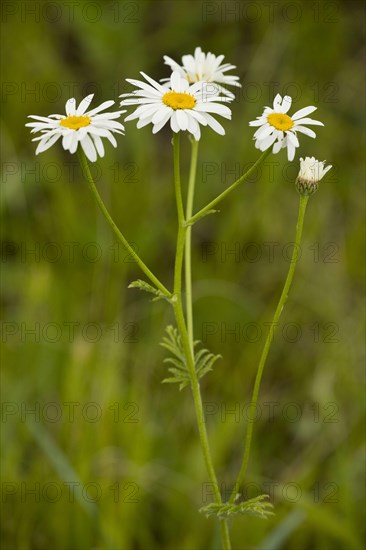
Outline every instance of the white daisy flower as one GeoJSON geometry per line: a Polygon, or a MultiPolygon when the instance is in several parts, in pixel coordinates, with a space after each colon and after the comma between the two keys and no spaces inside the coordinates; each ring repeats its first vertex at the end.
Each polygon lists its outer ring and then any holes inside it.
{"type": "MultiPolygon", "coordinates": [[[[221,64],[225,56],[223,55],[216,56],[210,52],[206,53],[202,52],[201,48],[197,47],[193,55],[186,55],[182,56],[182,65],[180,65],[168,56],[164,56],[164,62],[171,67],[172,71],[178,71],[181,77],[186,79],[190,84],[202,81],[204,82],[228,85],[241,87],[238,76],[224,74],[228,71],[237,67],[228,63],[221,64]]],[[[221,86],[217,86],[217,93],[223,93],[234,100],[234,94],[221,86]]],[[[162,82],[170,80],[165,78],[162,82]]]]}
{"type": "Polygon", "coordinates": [[[304,194],[309,195],[313,194],[318,188],[318,183],[324,176],[332,167],[332,165],[328,165],[325,169],[325,161],[319,161],[313,157],[307,157],[304,159],[300,157],[300,168],[298,176],[296,182],[297,187],[300,193],[304,194]]]}
{"type": "Polygon", "coordinates": [[[104,146],[101,138],[106,137],[115,148],[117,144],[113,133],[124,134],[124,126],[120,123],[114,120],[120,117],[120,115],[127,111],[121,111],[99,114],[102,111],[112,106],[115,102],[112,100],[104,102],[100,106],[88,111],[87,110],[92,100],[94,93],[84,98],[76,109],[76,102],[74,98],[68,100],[65,107],[66,115],[54,114],[46,117],[31,115],[28,117],[38,121],[25,124],[32,129],[31,133],[42,132],[41,136],[33,139],[32,141],[39,141],[36,151],[36,155],[49,149],[61,136],[63,148],[71,153],[75,153],[79,142],[88,159],[92,162],[97,161],[97,155],[104,157],[104,146]]]}
{"type": "Polygon", "coordinates": [[[255,146],[262,151],[264,151],[273,145],[273,153],[275,154],[279,152],[281,148],[287,147],[288,160],[292,161],[295,155],[295,149],[300,146],[297,136],[297,132],[305,134],[313,138],[317,137],[315,132],[303,125],[314,125],[325,126],[321,122],[307,117],[310,113],[314,112],[317,108],[313,106],[302,108],[290,117],[287,113],[291,106],[292,100],[290,96],[286,96],[282,99],[281,95],[277,94],[274,100],[273,109],[269,107],[265,107],[263,114],[254,121],[249,122],[249,126],[260,126],[253,136],[256,141],[255,146]]]}
{"type": "Polygon", "coordinates": [[[121,106],[134,105],[139,105],[135,111],[124,120],[128,121],[138,119],[137,127],[141,128],[151,123],[153,124],[153,133],[159,132],[169,120],[172,132],[186,131],[190,132],[198,142],[200,138],[200,125],[209,126],[219,134],[224,135],[225,131],[222,126],[210,113],[231,119],[231,110],[221,102],[230,102],[229,98],[207,92],[206,83],[199,82],[190,86],[187,80],[181,77],[178,72],[174,71],[171,76],[169,84],[163,85],[157,82],[142,72],[141,73],[147,82],[129,79],[126,80],[140,89],[130,93],[123,94],[119,97],[127,97],[121,101],[121,106]]]}

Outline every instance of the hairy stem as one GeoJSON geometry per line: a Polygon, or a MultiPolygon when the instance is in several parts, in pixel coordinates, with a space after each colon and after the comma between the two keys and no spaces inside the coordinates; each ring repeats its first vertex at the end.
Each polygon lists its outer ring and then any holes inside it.
{"type": "Polygon", "coordinates": [[[298,258],[302,234],[304,218],[307,204],[309,197],[301,195],[300,198],[294,248],[289,268],[284,286],[272,320],[271,326],[266,339],[260,359],[256,376],[249,410],[245,442],[244,455],[239,474],[232,493],[229,502],[233,503],[242,483],[246,473],[249,461],[255,415],[258,398],[263,372],[274,334],[289,293],[293,278],[298,258]]]}

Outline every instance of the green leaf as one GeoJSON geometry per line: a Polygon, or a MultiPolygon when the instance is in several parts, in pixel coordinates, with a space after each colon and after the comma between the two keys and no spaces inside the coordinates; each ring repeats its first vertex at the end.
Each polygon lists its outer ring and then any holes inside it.
{"type": "Polygon", "coordinates": [[[140,279],[137,280],[132,282],[128,285],[128,288],[137,288],[144,291],[155,295],[155,296],[152,300],[152,301],[156,301],[162,299],[164,299],[170,302],[173,299],[166,295],[165,294],[148,283],[140,279]]]}
{"type": "MultiPolygon", "coordinates": [[[[170,383],[177,382],[180,390],[189,385],[191,381],[191,377],[188,366],[184,350],[178,330],[171,325],[166,328],[166,335],[161,342],[161,346],[168,350],[174,356],[163,359],[165,363],[169,363],[174,366],[167,369],[173,376],[163,380],[163,383],[170,383]]],[[[222,356],[213,354],[208,350],[203,348],[196,352],[194,357],[196,374],[198,379],[202,378],[206,373],[212,370],[213,364],[222,356]]],[[[195,349],[200,343],[199,339],[193,343],[195,349]]]]}
{"type": "Polygon", "coordinates": [[[197,374],[199,378],[203,377],[206,373],[212,370],[213,365],[218,359],[222,357],[221,355],[215,355],[211,353],[206,349],[201,349],[195,356],[197,374]]]}
{"type": "MultiPolygon", "coordinates": [[[[220,504],[212,503],[207,506],[201,508],[199,511],[208,517],[213,515],[221,519],[225,519],[231,516],[240,514],[256,516],[265,519],[274,514],[272,511],[273,507],[272,503],[268,502],[269,495],[263,494],[249,500],[238,503],[224,503],[220,504]]],[[[238,499],[239,495],[238,495],[236,500],[238,499]]]]}

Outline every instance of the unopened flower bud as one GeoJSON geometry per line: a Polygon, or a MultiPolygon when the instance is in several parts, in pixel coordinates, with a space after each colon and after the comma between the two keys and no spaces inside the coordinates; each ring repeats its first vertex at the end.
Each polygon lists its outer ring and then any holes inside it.
{"type": "Polygon", "coordinates": [[[332,167],[332,165],[325,167],[325,161],[322,162],[315,159],[315,157],[307,157],[304,159],[300,157],[300,168],[298,176],[296,180],[296,185],[298,190],[300,194],[305,195],[311,195],[317,191],[319,182],[323,177],[332,167]]]}

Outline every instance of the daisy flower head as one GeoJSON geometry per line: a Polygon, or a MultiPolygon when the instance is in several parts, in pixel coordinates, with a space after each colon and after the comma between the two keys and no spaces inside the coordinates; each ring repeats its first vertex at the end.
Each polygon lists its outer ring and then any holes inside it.
{"type": "Polygon", "coordinates": [[[296,185],[299,192],[304,195],[310,195],[314,193],[318,188],[318,183],[324,176],[332,167],[332,165],[325,166],[325,161],[319,161],[313,157],[307,157],[304,159],[300,157],[300,168],[298,176],[296,181],[296,185]]]}
{"type": "Polygon", "coordinates": [[[36,155],[45,151],[49,148],[62,137],[62,144],[63,148],[71,153],[75,153],[79,143],[88,159],[92,162],[96,162],[98,154],[103,158],[104,152],[103,137],[108,139],[115,148],[117,143],[113,133],[124,134],[124,126],[115,120],[125,111],[120,111],[105,113],[100,112],[110,107],[115,103],[113,100],[106,101],[97,107],[88,111],[87,110],[95,94],[91,94],[84,98],[76,108],[76,102],[74,98],[68,100],[65,107],[66,115],[54,114],[47,117],[32,115],[28,117],[37,121],[29,123],[25,126],[32,127],[31,133],[41,132],[41,136],[37,137],[31,141],[39,141],[36,151],[36,155]]]}
{"type": "Polygon", "coordinates": [[[315,125],[324,126],[322,122],[308,118],[308,115],[318,108],[313,106],[306,107],[301,109],[291,116],[287,114],[291,106],[292,100],[290,96],[285,96],[282,98],[280,94],[277,94],[273,103],[273,108],[265,107],[263,114],[255,120],[249,123],[250,126],[259,126],[254,135],[256,141],[255,146],[262,151],[264,151],[273,145],[273,154],[278,153],[282,148],[287,147],[288,160],[293,161],[295,154],[295,149],[300,146],[297,136],[297,132],[305,134],[313,138],[317,137],[315,132],[304,125],[315,125]]]}
{"type": "Polygon", "coordinates": [[[229,102],[230,99],[208,91],[206,83],[200,82],[190,85],[186,79],[181,77],[178,71],[173,71],[168,84],[163,85],[157,82],[147,75],[141,72],[146,82],[127,78],[128,82],[136,86],[137,90],[131,93],[126,93],[119,96],[126,98],[121,101],[121,106],[138,105],[137,109],[130,115],[126,117],[125,122],[138,119],[137,128],[142,128],[152,122],[154,135],[169,122],[173,132],[187,131],[192,134],[197,141],[201,138],[200,125],[209,126],[220,135],[224,135],[225,131],[221,124],[210,114],[219,115],[227,119],[231,119],[231,110],[222,102],[229,102]]]}
{"type": "MultiPolygon", "coordinates": [[[[164,62],[171,67],[172,71],[178,71],[181,77],[186,79],[190,84],[198,82],[203,82],[227,85],[241,87],[238,76],[224,74],[237,67],[228,63],[222,63],[225,56],[223,55],[216,56],[210,52],[206,53],[202,52],[201,47],[196,47],[193,55],[186,55],[182,56],[182,66],[168,56],[164,56],[164,62]]],[[[222,86],[216,86],[216,92],[224,94],[234,100],[234,94],[222,86]]],[[[170,79],[165,79],[161,81],[166,81],[170,79]]]]}

